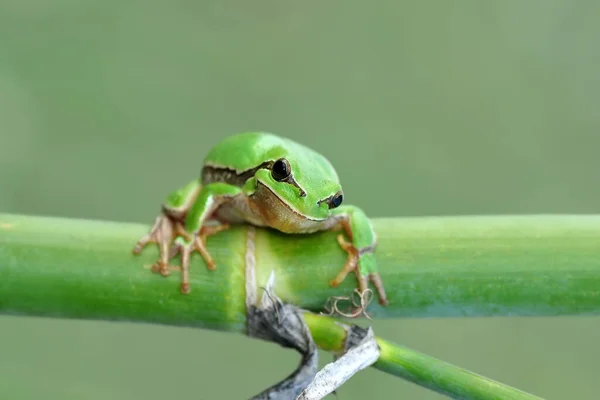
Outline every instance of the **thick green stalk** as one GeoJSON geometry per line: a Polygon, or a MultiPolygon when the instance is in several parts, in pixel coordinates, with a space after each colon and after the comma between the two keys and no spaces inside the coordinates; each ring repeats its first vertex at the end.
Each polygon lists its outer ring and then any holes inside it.
{"type": "MultiPolygon", "coordinates": [[[[383,308],[374,301],[370,306],[371,315],[381,317],[418,317],[600,314],[600,216],[503,216],[498,217],[410,218],[378,219],[374,221],[379,240],[377,255],[390,304],[383,308]]],[[[179,294],[179,273],[175,272],[166,280],[148,270],[158,255],[155,245],[147,247],[141,256],[132,255],[131,250],[137,239],[147,231],[147,225],[0,214],[0,309],[4,312],[110,319],[124,319],[213,328],[243,329],[244,320],[246,228],[231,229],[210,237],[208,245],[217,263],[217,271],[207,271],[200,256],[193,255],[191,269],[192,293],[186,296],[179,294]]],[[[357,282],[351,274],[339,288],[331,289],[328,284],[344,263],[345,255],[336,242],[334,233],[299,236],[291,236],[260,229],[256,232],[256,272],[259,285],[264,285],[272,269],[276,272],[276,292],[282,300],[318,312],[330,295],[349,295],[357,282]]]]}
{"type": "MultiPolygon", "coordinates": [[[[379,240],[377,255],[390,302],[388,308],[371,303],[371,315],[386,317],[412,316],[417,317],[505,315],[567,315],[600,314],[600,216],[503,216],[499,217],[414,218],[378,219],[374,221],[379,240]]],[[[149,267],[158,255],[156,248],[151,246],[138,258],[131,254],[132,245],[149,229],[145,225],[0,214],[0,313],[93,319],[126,320],[201,327],[241,332],[245,330],[245,276],[246,228],[240,227],[210,237],[208,245],[217,263],[217,271],[207,271],[200,257],[194,256],[191,274],[192,294],[180,295],[178,272],[166,279],[151,273],[149,267]]],[[[355,284],[354,276],[349,276],[339,288],[331,289],[328,284],[344,263],[345,255],[338,246],[333,232],[306,236],[291,236],[258,229],[255,237],[257,282],[264,286],[271,271],[276,273],[275,293],[283,300],[305,309],[319,311],[329,296],[350,294],[355,284]]],[[[381,341],[382,355],[376,367],[459,398],[528,398],[526,395],[418,353],[381,341]],[[496,395],[507,389],[506,397],[496,395]]],[[[329,350],[339,350],[340,343],[332,325],[317,323],[310,327],[319,346],[329,350]]]]}

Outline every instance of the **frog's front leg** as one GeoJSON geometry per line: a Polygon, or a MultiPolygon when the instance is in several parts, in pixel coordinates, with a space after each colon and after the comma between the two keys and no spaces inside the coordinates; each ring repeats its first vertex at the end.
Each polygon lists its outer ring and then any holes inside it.
{"type": "Polygon", "coordinates": [[[176,239],[174,244],[175,248],[171,255],[181,253],[181,266],[182,270],[181,287],[181,291],[186,294],[190,292],[189,274],[190,256],[194,251],[198,251],[204,259],[209,270],[213,270],[217,267],[210,253],[206,247],[206,241],[207,237],[228,228],[228,224],[220,223],[213,225],[203,225],[209,220],[216,210],[226,202],[232,200],[237,196],[244,196],[242,188],[221,182],[215,182],[204,186],[186,215],[185,224],[185,231],[191,234],[187,237],[181,236],[176,239]]]}
{"type": "Polygon", "coordinates": [[[171,193],[162,205],[162,210],[148,234],[144,235],[137,243],[133,250],[133,254],[140,254],[147,244],[154,243],[158,245],[160,254],[159,259],[152,267],[153,272],[158,272],[164,276],[168,276],[171,271],[171,267],[168,262],[172,256],[170,246],[173,241],[176,237],[180,236],[190,239],[191,235],[185,230],[184,223],[188,211],[198,196],[202,187],[199,180],[194,180],[182,188],[171,193]]]}
{"type": "Polygon", "coordinates": [[[343,234],[338,235],[338,241],[341,247],[348,253],[348,258],[344,266],[337,276],[330,282],[331,286],[335,287],[342,283],[350,272],[354,271],[358,279],[359,291],[362,296],[368,288],[367,279],[373,283],[377,292],[380,304],[385,305],[389,304],[385,290],[378,271],[376,259],[374,252],[377,242],[376,234],[370,221],[366,215],[360,208],[350,205],[338,207],[332,211],[332,218],[336,221],[333,225],[331,229],[342,228],[348,237],[349,241],[345,239],[343,234]]]}

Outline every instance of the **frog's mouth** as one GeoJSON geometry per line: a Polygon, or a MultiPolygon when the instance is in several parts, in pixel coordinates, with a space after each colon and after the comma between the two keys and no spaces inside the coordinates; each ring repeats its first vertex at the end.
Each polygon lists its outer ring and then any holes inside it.
{"type": "Polygon", "coordinates": [[[300,220],[316,222],[322,221],[325,219],[307,215],[295,208],[283,199],[265,183],[257,179],[257,186],[254,194],[252,195],[257,203],[261,204],[265,214],[269,216],[267,219],[278,218],[292,220],[300,220]]]}

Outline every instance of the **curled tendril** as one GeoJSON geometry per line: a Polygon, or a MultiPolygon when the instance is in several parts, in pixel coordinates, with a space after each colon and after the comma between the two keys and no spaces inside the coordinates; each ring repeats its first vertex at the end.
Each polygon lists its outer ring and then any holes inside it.
{"type": "Polygon", "coordinates": [[[367,289],[361,293],[358,289],[354,289],[352,296],[333,296],[327,299],[324,308],[326,312],[322,312],[321,314],[330,316],[339,315],[348,318],[355,318],[363,314],[367,319],[371,320],[371,317],[367,314],[366,309],[375,296],[371,289],[367,289]],[[342,311],[338,306],[339,301],[349,301],[353,307],[353,311],[347,312],[342,311]]]}

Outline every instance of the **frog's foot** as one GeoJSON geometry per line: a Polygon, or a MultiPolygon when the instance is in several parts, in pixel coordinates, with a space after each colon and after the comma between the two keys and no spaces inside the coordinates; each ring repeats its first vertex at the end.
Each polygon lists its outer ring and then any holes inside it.
{"type": "Polygon", "coordinates": [[[189,240],[185,238],[178,238],[171,250],[169,257],[173,257],[178,254],[181,254],[181,269],[182,273],[181,286],[181,291],[183,294],[187,294],[191,292],[189,277],[190,256],[194,251],[198,251],[202,256],[206,263],[207,269],[212,270],[216,270],[216,264],[206,246],[206,241],[207,237],[229,228],[230,226],[226,224],[215,226],[203,226],[199,233],[193,235],[193,237],[189,240]]]}
{"type": "Polygon", "coordinates": [[[166,215],[161,213],[156,219],[154,224],[148,233],[139,240],[133,250],[133,254],[140,254],[147,244],[156,243],[159,247],[160,254],[159,259],[152,267],[152,271],[160,274],[167,277],[173,269],[177,267],[170,266],[168,262],[170,258],[169,248],[174,238],[180,236],[187,238],[191,237],[186,231],[181,222],[173,219],[166,215]]]}
{"type": "Polygon", "coordinates": [[[373,284],[377,292],[380,304],[385,306],[389,304],[381,279],[378,272],[370,273],[365,277],[360,271],[360,266],[364,267],[363,270],[374,270],[371,264],[375,264],[375,260],[372,252],[358,249],[354,247],[352,243],[348,242],[342,233],[337,238],[339,245],[348,253],[348,257],[344,266],[337,276],[330,283],[331,287],[336,287],[342,283],[350,272],[354,272],[358,280],[358,292],[362,297],[368,289],[367,277],[373,284]]]}

